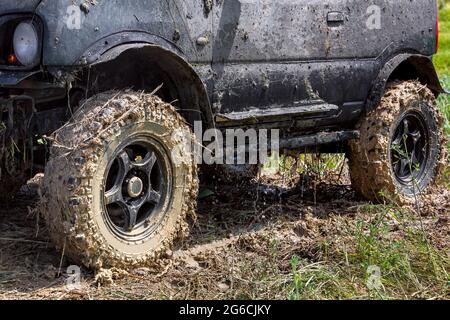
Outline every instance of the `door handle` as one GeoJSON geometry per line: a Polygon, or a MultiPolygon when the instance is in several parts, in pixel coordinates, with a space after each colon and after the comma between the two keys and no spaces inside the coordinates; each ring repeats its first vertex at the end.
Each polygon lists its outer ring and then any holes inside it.
{"type": "Polygon", "coordinates": [[[333,24],[339,23],[343,23],[345,19],[344,13],[342,12],[335,11],[333,12],[329,12],[327,16],[327,22],[333,24]]]}

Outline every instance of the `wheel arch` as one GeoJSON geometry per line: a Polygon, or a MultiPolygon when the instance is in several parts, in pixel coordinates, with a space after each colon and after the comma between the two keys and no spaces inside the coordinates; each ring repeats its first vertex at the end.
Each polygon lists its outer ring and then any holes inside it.
{"type": "Polygon", "coordinates": [[[381,70],[373,84],[371,91],[366,101],[366,112],[373,110],[380,102],[388,82],[396,80],[418,80],[423,84],[430,88],[436,97],[446,92],[442,87],[438,76],[436,70],[430,57],[414,54],[399,54],[390,59],[381,70]]]}
{"type": "MultiPolygon", "coordinates": [[[[163,85],[158,94],[168,102],[173,102],[185,119],[192,125],[196,121],[201,121],[208,127],[213,127],[213,116],[206,85],[178,47],[167,40],[153,36],[136,42],[118,44],[111,40],[103,40],[90,48],[82,58],[87,65],[82,70],[82,78],[86,79],[89,90],[95,88],[93,93],[106,90],[132,87],[139,90],[152,91],[157,87],[163,85]],[[106,49],[102,44],[108,43],[106,49]]],[[[117,39],[117,36],[110,39],[117,39]]]]}

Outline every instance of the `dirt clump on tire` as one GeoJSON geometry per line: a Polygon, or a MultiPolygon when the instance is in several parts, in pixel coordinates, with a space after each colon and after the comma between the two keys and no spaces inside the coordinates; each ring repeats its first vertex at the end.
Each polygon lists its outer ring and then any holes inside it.
{"type": "Polygon", "coordinates": [[[437,106],[434,95],[429,88],[417,81],[404,81],[402,82],[394,82],[389,84],[379,106],[364,117],[357,126],[361,134],[359,139],[350,141],[349,161],[352,184],[355,190],[364,197],[377,202],[387,200],[406,204],[414,202],[416,197],[402,192],[391,168],[390,148],[393,125],[399,115],[406,110],[413,108],[414,103],[418,101],[425,102],[427,106],[427,114],[433,127],[436,145],[432,149],[433,158],[427,174],[430,182],[422,188],[417,188],[417,195],[421,195],[435,187],[445,167],[445,138],[442,130],[443,118],[437,106]]]}
{"type": "Polygon", "coordinates": [[[185,138],[191,134],[190,128],[176,110],[156,96],[132,91],[109,91],[95,96],[86,101],[69,123],[53,134],[51,153],[46,169],[41,209],[48,225],[50,234],[55,244],[67,257],[90,268],[98,270],[105,268],[158,267],[158,261],[173,244],[177,240],[188,235],[187,217],[195,218],[198,184],[197,171],[193,155],[185,150],[176,151],[178,145],[182,145],[185,138]],[[156,228],[147,243],[137,242],[133,244],[139,247],[145,245],[148,250],[143,252],[134,252],[130,243],[122,250],[120,240],[107,233],[100,216],[98,190],[102,184],[97,176],[102,169],[102,159],[108,157],[112,145],[131,132],[146,130],[150,126],[155,132],[155,136],[167,145],[163,146],[179,161],[173,165],[176,174],[174,188],[175,198],[167,208],[170,212],[156,228]],[[186,134],[176,134],[178,129],[186,134]]]}

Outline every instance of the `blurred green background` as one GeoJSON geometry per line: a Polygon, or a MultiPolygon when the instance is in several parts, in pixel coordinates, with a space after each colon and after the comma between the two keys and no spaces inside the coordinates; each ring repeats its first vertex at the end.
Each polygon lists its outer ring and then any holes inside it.
{"type": "Polygon", "coordinates": [[[434,62],[441,76],[446,75],[450,75],[450,0],[440,0],[440,22],[439,51],[437,56],[435,57],[434,62]]]}
{"type": "MultiPolygon", "coordinates": [[[[450,0],[439,0],[440,29],[439,42],[439,49],[438,53],[434,58],[434,62],[444,87],[450,90],[450,0]]],[[[441,95],[438,102],[442,111],[446,118],[445,127],[445,131],[448,137],[450,137],[450,96],[445,95],[441,95]]],[[[447,146],[450,152],[450,142],[447,146]]]]}

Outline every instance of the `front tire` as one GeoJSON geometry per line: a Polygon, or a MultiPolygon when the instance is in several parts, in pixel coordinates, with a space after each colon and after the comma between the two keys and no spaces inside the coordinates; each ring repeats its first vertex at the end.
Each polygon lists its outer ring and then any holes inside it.
{"type": "Polygon", "coordinates": [[[445,149],[444,134],[442,128],[443,118],[436,104],[434,95],[428,88],[417,81],[394,82],[388,86],[379,106],[357,124],[360,131],[360,138],[350,142],[349,162],[352,184],[355,190],[367,199],[376,201],[391,200],[402,202],[411,202],[435,182],[443,167],[445,156],[445,149]]]}
{"type": "Polygon", "coordinates": [[[70,123],[55,133],[50,159],[46,168],[44,184],[43,209],[51,236],[58,247],[71,259],[90,268],[150,266],[170,249],[175,240],[186,236],[188,228],[186,220],[188,216],[195,216],[198,182],[193,155],[185,148],[193,136],[190,129],[182,118],[172,106],[151,95],[132,92],[106,92],[89,99],[75,115],[70,123]]]}

